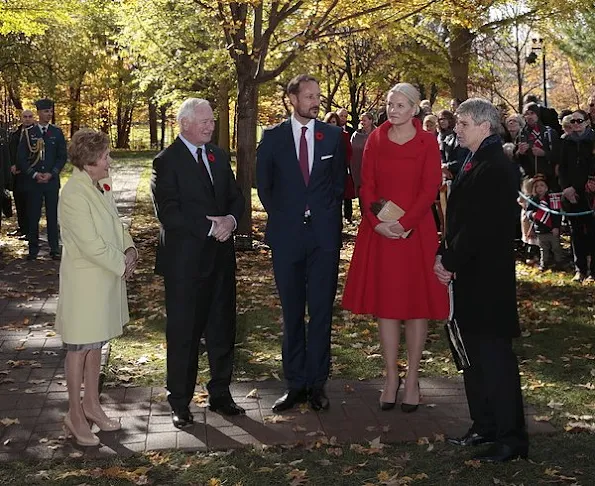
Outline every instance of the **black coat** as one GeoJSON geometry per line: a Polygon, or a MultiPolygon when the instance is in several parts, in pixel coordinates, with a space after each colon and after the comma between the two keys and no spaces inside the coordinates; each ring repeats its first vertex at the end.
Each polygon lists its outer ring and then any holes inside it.
{"type": "Polygon", "coordinates": [[[561,156],[559,168],[559,179],[562,190],[572,186],[577,192],[578,199],[576,204],[572,204],[564,198],[563,200],[564,206],[567,211],[574,212],[580,212],[589,209],[586,195],[585,194],[585,186],[589,177],[595,175],[595,156],[593,152],[595,149],[595,133],[590,129],[586,129],[589,130],[581,140],[576,140],[571,137],[565,136],[561,139],[561,156]]]}
{"type": "MultiPolygon", "coordinates": [[[[160,275],[170,274],[180,278],[186,277],[195,278],[210,273],[214,264],[213,255],[205,254],[204,248],[212,224],[205,216],[216,216],[233,215],[239,224],[245,205],[244,198],[236,182],[226,153],[214,145],[206,144],[207,156],[212,159],[210,167],[214,181],[212,185],[207,173],[202,171],[193,156],[179,137],[172,144],[154,159],[151,183],[152,195],[157,215],[161,224],[159,244],[157,251],[155,272],[160,275]]],[[[225,246],[228,251],[228,264],[235,265],[233,237],[224,242],[216,244],[225,246]]]]}
{"type": "Polygon", "coordinates": [[[439,250],[444,267],[455,274],[454,286],[455,294],[455,316],[462,330],[469,333],[507,337],[514,337],[520,334],[516,300],[515,259],[513,245],[517,220],[517,179],[513,165],[503,152],[501,144],[497,141],[481,148],[473,155],[468,171],[463,167],[452,187],[452,191],[448,200],[446,218],[446,238],[439,250]]]}

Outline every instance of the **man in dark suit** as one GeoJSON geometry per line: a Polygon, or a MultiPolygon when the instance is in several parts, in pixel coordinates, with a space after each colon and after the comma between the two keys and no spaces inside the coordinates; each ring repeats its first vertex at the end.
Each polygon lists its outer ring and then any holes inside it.
{"type": "Polygon", "coordinates": [[[49,99],[41,99],[35,102],[38,115],[38,124],[25,129],[19,144],[17,158],[17,168],[25,177],[25,190],[27,194],[28,234],[29,249],[28,260],[36,260],[39,250],[39,221],[41,217],[42,204],[45,201],[48,240],[51,259],[60,260],[57,213],[58,196],[60,185],[60,173],[66,162],[67,157],[66,148],[66,143],[62,130],[58,127],[50,123],[53,115],[53,101],[49,99]]]}
{"type": "Polygon", "coordinates": [[[337,285],[339,254],[341,243],[341,208],[345,176],[345,149],[340,128],[317,121],[320,102],[320,88],[315,78],[300,74],[289,82],[287,92],[294,111],[291,118],[265,132],[257,150],[257,184],[259,197],[268,215],[266,241],[272,249],[273,268],[283,311],[283,369],[288,390],[273,406],[274,412],[281,412],[307,400],[314,410],[328,409],[329,403],[324,388],[330,369],[330,346],[332,311],[337,285]],[[305,323],[306,302],[310,318],[307,327],[305,323]]]}
{"type": "Polygon", "coordinates": [[[167,322],[166,328],[167,350],[167,388],[174,426],[180,428],[194,423],[189,408],[196,384],[200,338],[205,334],[211,378],[207,386],[210,409],[228,415],[242,414],[245,410],[234,403],[229,390],[233,368],[236,327],[236,291],[235,272],[236,266],[233,233],[244,210],[244,199],[237,185],[226,153],[210,142],[215,127],[212,109],[206,100],[189,98],[180,107],[177,117],[181,133],[172,144],[154,159],[151,183],[154,204],[161,226],[155,273],[164,276],[167,322]]]}
{"type": "Polygon", "coordinates": [[[512,339],[520,334],[516,302],[515,258],[513,245],[516,225],[516,202],[518,183],[513,166],[504,154],[498,133],[500,121],[497,109],[486,100],[474,98],[463,102],[457,110],[458,119],[455,128],[461,145],[471,151],[453,183],[446,214],[446,236],[438,252],[434,269],[441,282],[447,284],[454,278],[454,316],[459,325],[471,366],[464,371],[464,381],[471,418],[474,424],[462,438],[452,439],[448,442],[464,446],[492,443],[491,447],[476,456],[477,460],[501,462],[520,457],[527,458],[528,444],[517,358],[512,347],[512,339]],[[490,205],[487,212],[482,200],[489,196],[490,205]]]}
{"type": "Polygon", "coordinates": [[[27,194],[25,190],[26,180],[26,176],[18,170],[17,163],[17,158],[18,148],[25,129],[33,125],[35,121],[33,112],[30,110],[23,110],[21,114],[21,124],[10,134],[9,145],[12,180],[12,188],[17,216],[18,228],[7,235],[17,237],[20,239],[25,239],[28,231],[27,198],[27,194]]]}

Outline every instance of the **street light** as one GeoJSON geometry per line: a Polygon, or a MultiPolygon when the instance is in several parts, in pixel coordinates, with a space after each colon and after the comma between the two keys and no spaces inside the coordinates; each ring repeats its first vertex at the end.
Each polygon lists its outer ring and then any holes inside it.
{"type": "Polygon", "coordinates": [[[529,64],[535,64],[538,57],[537,52],[541,52],[542,58],[543,84],[543,103],[547,108],[547,82],[546,59],[546,55],[545,46],[543,38],[539,37],[533,37],[532,40],[531,51],[526,58],[526,62],[529,64]]]}

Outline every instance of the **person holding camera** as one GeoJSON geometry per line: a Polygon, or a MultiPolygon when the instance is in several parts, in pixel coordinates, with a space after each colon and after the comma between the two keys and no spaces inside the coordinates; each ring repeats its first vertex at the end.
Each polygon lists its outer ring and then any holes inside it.
{"type": "Polygon", "coordinates": [[[532,177],[536,174],[544,174],[548,187],[554,192],[559,190],[559,185],[557,179],[559,156],[559,138],[557,132],[550,127],[543,124],[540,118],[540,106],[535,103],[528,103],[523,108],[523,113],[526,123],[520,134],[520,142],[517,148],[517,156],[522,167],[528,177],[532,177]]]}

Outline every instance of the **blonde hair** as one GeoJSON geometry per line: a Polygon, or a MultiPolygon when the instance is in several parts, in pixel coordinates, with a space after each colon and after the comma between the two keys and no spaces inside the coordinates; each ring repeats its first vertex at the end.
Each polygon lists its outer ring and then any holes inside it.
{"type": "Polygon", "coordinates": [[[534,181],[532,178],[528,178],[523,181],[522,188],[522,192],[526,195],[532,195],[533,193],[533,189],[534,181]]]}
{"type": "Polygon", "coordinates": [[[409,102],[410,102],[411,106],[416,108],[415,114],[418,114],[420,110],[419,104],[420,102],[420,94],[418,90],[412,84],[408,83],[398,83],[389,90],[387,97],[392,93],[399,93],[406,97],[409,102]]]}

